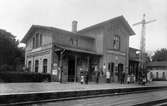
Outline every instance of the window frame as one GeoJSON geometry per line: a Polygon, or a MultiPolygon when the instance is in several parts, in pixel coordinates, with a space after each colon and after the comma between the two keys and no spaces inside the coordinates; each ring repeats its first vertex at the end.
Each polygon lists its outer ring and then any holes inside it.
{"type": "Polygon", "coordinates": [[[35,72],[37,73],[39,69],[39,60],[35,60],[35,72]]]}
{"type": "Polygon", "coordinates": [[[48,69],[47,63],[48,65],[48,59],[44,59],[43,60],[43,73],[47,73],[47,67],[48,69]],[[46,60],[46,64],[45,61],[46,60]]]}
{"type": "Polygon", "coordinates": [[[72,46],[77,47],[78,47],[78,45],[79,39],[75,38],[70,38],[70,39],[72,46]]]}
{"type": "Polygon", "coordinates": [[[114,36],[113,45],[113,49],[118,50],[120,50],[121,43],[120,39],[121,40],[120,36],[116,34],[114,36]]]}
{"type": "Polygon", "coordinates": [[[31,71],[31,63],[33,62],[29,61],[28,62],[28,71],[31,71]]]}
{"type": "Polygon", "coordinates": [[[43,36],[40,32],[39,40],[40,38],[39,43],[40,48],[42,45],[43,36]]]}
{"type": "Polygon", "coordinates": [[[160,73],[156,72],[156,79],[159,79],[159,74],[160,73]]]}
{"type": "Polygon", "coordinates": [[[165,72],[162,72],[162,79],[166,79],[166,77],[165,72]]]}
{"type": "Polygon", "coordinates": [[[32,40],[33,44],[33,48],[36,48],[35,36],[34,38],[33,36],[32,40]]]}
{"type": "Polygon", "coordinates": [[[33,49],[38,48],[42,46],[42,39],[43,41],[42,33],[38,32],[35,32],[35,33],[32,39],[33,45],[33,49]]]}

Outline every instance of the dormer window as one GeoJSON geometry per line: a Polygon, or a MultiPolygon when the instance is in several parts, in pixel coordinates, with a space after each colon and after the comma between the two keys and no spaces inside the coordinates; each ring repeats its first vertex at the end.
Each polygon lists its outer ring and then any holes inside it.
{"type": "Polygon", "coordinates": [[[33,38],[33,48],[37,48],[42,46],[42,34],[38,32],[36,32],[33,38]]]}
{"type": "Polygon", "coordinates": [[[78,39],[73,38],[69,39],[71,40],[71,44],[76,47],[78,47],[78,39]]]}
{"type": "Polygon", "coordinates": [[[73,43],[77,48],[78,46],[78,39],[75,39],[73,43]]]}

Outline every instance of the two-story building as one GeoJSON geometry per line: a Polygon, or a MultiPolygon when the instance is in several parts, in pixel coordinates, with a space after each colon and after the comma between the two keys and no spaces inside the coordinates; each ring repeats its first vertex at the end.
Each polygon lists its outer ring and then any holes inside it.
{"type": "Polygon", "coordinates": [[[57,28],[37,25],[33,25],[21,41],[26,44],[25,64],[30,70],[34,72],[49,73],[53,75],[55,79],[61,80],[65,82],[71,82],[76,81],[76,82],[80,80],[80,75],[81,71],[85,71],[88,73],[88,77],[89,81],[95,81],[96,71],[95,67],[101,72],[100,79],[103,82],[105,78],[105,74],[108,69],[111,74],[111,79],[116,82],[120,81],[121,75],[123,71],[128,75],[129,53],[129,36],[133,35],[135,34],[123,16],[117,17],[92,26],[86,28],[79,31],[77,31],[77,21],[73,21],[72,26],[72,32],[57,28]]]}

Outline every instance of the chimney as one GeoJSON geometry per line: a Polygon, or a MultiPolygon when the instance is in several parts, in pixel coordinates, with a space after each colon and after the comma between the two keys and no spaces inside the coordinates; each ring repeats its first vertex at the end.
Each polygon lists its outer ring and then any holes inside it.
{"type": "Polygon", "coordinates": [[[75,20],[73,20],[72,23],[72,32],[75,33],[77,32],[77,23],[79,23],[75,20]]]}

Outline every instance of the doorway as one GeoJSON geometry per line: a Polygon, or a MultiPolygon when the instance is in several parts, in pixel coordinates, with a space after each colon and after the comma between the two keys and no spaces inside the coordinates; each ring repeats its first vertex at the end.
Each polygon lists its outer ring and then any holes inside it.
{"type": "Polygon", "coordinates": [[[112,82],[114,80],[113,76],[114,78],[114,63],[110,62],[108,65],[108,69],[111,74],[110,75],[112,82]]]}
{"type": "Polygon", "coordinates": [[[68,82],[74,82],[75,78],[75,58],[73,56],[69,56],[68,65],[68,82]]]}
{"type": "Polygon", "coordinates": [[[122,77],[123,69],[123,64],[119,63],[121,64],[118,64],[118,81],[121,81],[122,77]]]}

